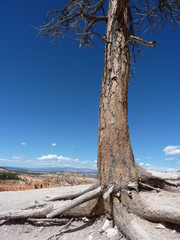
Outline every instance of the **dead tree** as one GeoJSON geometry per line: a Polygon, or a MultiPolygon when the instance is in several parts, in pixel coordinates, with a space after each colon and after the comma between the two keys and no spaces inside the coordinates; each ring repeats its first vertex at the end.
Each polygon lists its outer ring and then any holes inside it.
{"type": "MultiPolygon", "coordinates": [[[[98,161],[98,187],[85,192],[76,194],[71,196],[66,196],[66,199],[73,199],[64,206],[54,209],[52,201],[46,202],[43,210],[32,209],[27,212],[22,212],[22,217],[32,218],[36,216],[43,217],[52,218],[56,216],[93,216],[96,214],[102,214],[106,212],[112,216],[120,231],[130,239],[150,239],[147,234],[139,231],[140,227],[135,220],[131,221],[131,216],[136,216],[151,221],[170,222],[174,224],[180,224],[180,210],[173,207],[160,207],[159,202],[154,208],[143,202],[140,196],[140,191],[145,190],[157,190],[164,189],[178,191],[180,178],[179,174],[173,179],[156,175],[145,170],[135,164],[134,158],[129,136],[129,132],[127,112],[127,105],[128,89],[130,70],[130,58],[135,59],[136,53],[141,45],[156,47],[156,41],[148,41],[143,39],[143,32],[162,29],[167,24],[180,25],[180,0],[148,0],[144,1],[138,0],[69,0],[68,4],[61,10],[52,10],[47,13],[47,18],[43,25],[38,28],[39,34],[45,36],[51,36],[52,40],[65,35],[68,30],[81,45],[94,46],[97,37],[104,41],[105,45],[105,57],[101,93],[99,115],[98,161]],[[90,201],[87,205],[84,203],[90,201]]],[[[5,213],[0,215],[0,219],[20,218],[20,213],[5,213]]],[[[56,200],[62,197],[54,196],[56,200]]]]}

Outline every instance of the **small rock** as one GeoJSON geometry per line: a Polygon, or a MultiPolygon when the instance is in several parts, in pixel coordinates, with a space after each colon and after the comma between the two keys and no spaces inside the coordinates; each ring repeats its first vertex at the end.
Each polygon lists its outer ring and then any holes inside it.
{"type": "Polygon", "coordinates": [[[93,240],[93,235],[92,234],[88,236],[88,240],[93,240]]]}
{"type": "Polygon", "coordinates": [[[88,218],[84,217],[82,219],[83,222],[89,222],[90,220],[88,218]]]}
{"type": "Polygon", "coordinates": [[[156,229],[165,229],[165,226],[161,224],[158,224],[156,227],[156,229]]]}
{"type": "Polygon", "coordinates": [[[110,238],[111,239],[117,235],[118,235],[118,229],[116,228],[110,228],[106,230],[107,238],[110,238]]]}
{"type": "Polygon", "coordinates": [[[44,227],[40,227],[39,230],[41,233],[43,231],[44,227]]]}
{"type": "Polygon", "coordinates": [[[172,230],[174,231],[171,231],[171,235],[172,234],[176,233],[176,230],[172,230]]]}
{"type": "Polygon", "coordinates": [[[104,231],[109,227],[110,223],[110,221],[108,220],[106,220],[102,228],[102,231],[104,231]]]}

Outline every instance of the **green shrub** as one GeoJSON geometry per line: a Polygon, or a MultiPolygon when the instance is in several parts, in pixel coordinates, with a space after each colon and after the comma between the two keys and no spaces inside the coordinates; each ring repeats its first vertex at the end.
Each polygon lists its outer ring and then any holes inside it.
{"type": "Polygon", "coordinates": [[[20,179],[16,173],[3,171],[1,172],[0,173],[0,180],[20,180],[20,179]]]}

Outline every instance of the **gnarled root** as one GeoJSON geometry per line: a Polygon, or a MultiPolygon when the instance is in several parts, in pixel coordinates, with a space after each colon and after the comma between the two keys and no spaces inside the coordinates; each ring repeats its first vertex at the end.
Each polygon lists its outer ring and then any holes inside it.
{"type": "Polygon", "coordinates": [[[77,192],[49,198],[48,201],[39,201],[23,210],[0,213],[0,220],[23,219],[28,219],[35,224],[42,223],[47,224],[60,223],[57,219],[53,220],[54,217],[92,217],[102,215],[106,211],[111,214],[115,223],[123,234],[125,234],[128,239],[133,240],[148,240],[157,238],[148,233],[148,228],[145,229],[143,225],[143,221],[147,221],[147,226],[151,222],[162,222],[176,224],[180,225],[180,204],[177,200],[180,195],[179,193],[173,193],[164,191],[159,189],[159,185],[157,189],[156,183],[160,182],[165,184],[173,185],[175,180],[179,182],[179,178],[178,174],[172,181],[170,177],[159,175],[153,176],[152,173],[143,170],[139,175],[139,179],[142,183],[139,182],[139,189],[143,188],[144,189],[155,190],[152,192],[138,192],[136,188],[133,184],[127,184],[126,188],[112,185],[105,189],[101,187],[97,188],[93,186],[87,189],[77,192]],[[71,198],[73,200],[62,201],[58,201],[55,199],[63,199],[71,198]],[[169,199],[163,205],[161,197],[169,199]],[[147,182],[144,184],[145,178],[147,182]],[[175,205],[171,204],[175,201],[175,205]],[[79,197],[74,198],[75,196],[79,197]]]}
{"type": "Polygon", "coordinates": [[[134,215],[129,213],[128,212],[126,208],[119,201],[119,199],[115,198],[113,200],[113,216],[115,223],[117,226],[120,232],[122,232],[128,239],[133,240],[151,240],[148,234],[143,228],[143,226],[140,226],[135,219],[135,217],[133,220],[134,215]]]}
{"type": "Polygon", "coordinates": [[[57,202],[46,203],[45,206],[40,204],[36,205],[36,204],[32,205],[25,209],[21,210],[16,210],[8,212],[0,213],[0,220],[24,219],[31,218],[52,218],[58,215],[67,216],[79,217],[82,216],[92,216],[100,214],[99,210],[99,208],[102,214],[103,208],[103,203],[101,208],[97,207],[98,200],[102,202],[102,197],[103,191],[101,187],[99,187],[80,196],[70,201],[64,202],[59,201],[57,202]],[[38,207],[43,206],[42,209],[38,207]],[[93,201],[93,199],[97,199],[96,200],[93,201]],[[94,211],[95,209],[99,211],[94,211]]]}
{"type": "MultiPolygon", "coordinates": [[[[144,169],[140,166],[136,164],[137,174],[138,172],[138,179],[140,183],[139,188],[140,189],[146,187],[141,185],[144,184],[145,184],[155,188],[158,188],[174,192],[180,192],[180,172],[169,173],[157,172],[153,171],[149,171],[144,169]]],[[[152,188],[151,190],[153,190],[152,188]]],[[[149,189],[150,191],[150,188],[149,189]]]]}
{"type": "Polygon", "coordinates": [[[63,215],[61,214],[68,210],[74,208],[74,207],[79,205],[90,200],[98,197],[98,196],[102,195],[102,191],[103,192],[101,187],[100,187],[96,189],[86,193],[81,196],[78,197],[69,202],[59,209],[54,210],[50,213],[45,216],[48,218],[52,218],[58,215],[63,215]]]}
{"type": "Polygon", "coordinates": [[[128,208],[131,212],[144,219],[146,219],[155,222],[167,222],[176,224],[180,225],[180,208],[171,206],[172,205],[167,205],[163,206],[161,202],[146,201],[142,199],[138,193],[134,192],[132,192],[132,199],[128,196],[124,194],[122,196],[122,201],[127,204],[128,208]]]}
{"type": "Polygon", "coordinates": [[[39,209],[34,209],[20,210],[16,210],[8,212],[4,212],[0,213],[0,220],[8,220],[19,219],[36,218],[44,218],[48,213],[52,211],[53,207],[52,203],[51,205],[50,203],[49,205],[43,208],[39,209]]]}

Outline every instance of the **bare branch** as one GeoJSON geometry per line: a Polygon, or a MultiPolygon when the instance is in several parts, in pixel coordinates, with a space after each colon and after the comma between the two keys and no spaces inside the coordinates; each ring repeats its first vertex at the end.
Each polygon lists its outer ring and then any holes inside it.
{"type": "Polygon", "coordinates": [[[131,35],[129,38],[130,41],[134,41],[143,45],[148,46],[155,47],[156,46],[156,42],[155,41],[151,42],[145,40],[141,38],[134,36],[131,35]]]}
{"type": "Polygon", "coordinates": [[[106,0],[99,0],[101,1],[96,0],[92,2],[83,0],[72,0],[61,10],[52,10],[47,13],[47,18],[43,25],[39,27],[39,34],[46,36],[50,35],[54,39],[55,39],[62,35],[63,36],[69,31],[75,33],[75,37],[81,33],[81,37],[79,40],[81,44],[85,44],[86,46],[90,46],[94,44],[93,37],[94,39],[95,34],[94,34],[97,24],[104,22],[107,22],[107,17],[104,10],[103,6],[106,0]]]}

